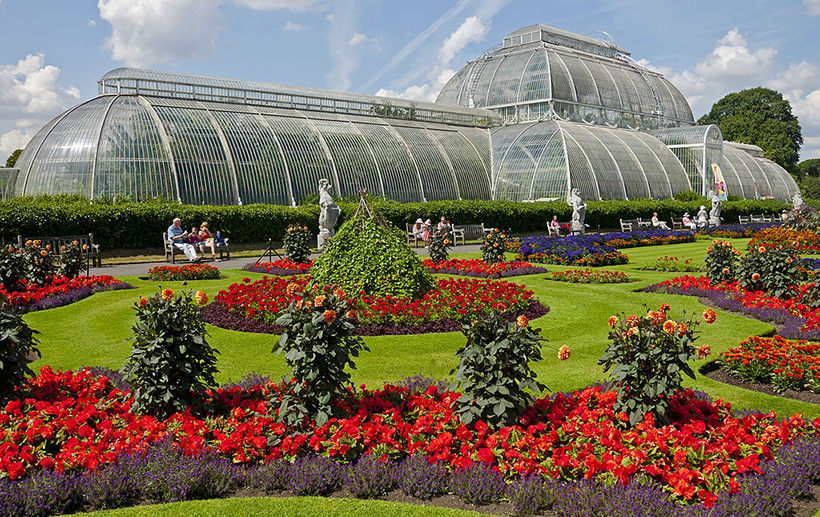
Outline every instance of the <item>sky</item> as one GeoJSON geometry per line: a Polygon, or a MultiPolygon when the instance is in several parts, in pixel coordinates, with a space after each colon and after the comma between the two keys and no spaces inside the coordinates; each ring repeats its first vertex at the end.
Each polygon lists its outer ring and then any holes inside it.
{"type": "Polygon", "coordinates": [[[22,147],[47,122],[66,109],[96,95],[96,80],[110,69],[126,66],[433,101],[452,74],[520,27],[539,23],[581,34],[602,31],[644,65],[663,73],[687,98],[697,119],[728,93],[759,86],[777,89],[789,100],[801,124],[804,141],[800,159],[820,158],[820,13],[820,0],[687,0],[577,0],[573,2],[539,0],[0,0],[0,167],[13,150],[22,147]]]}

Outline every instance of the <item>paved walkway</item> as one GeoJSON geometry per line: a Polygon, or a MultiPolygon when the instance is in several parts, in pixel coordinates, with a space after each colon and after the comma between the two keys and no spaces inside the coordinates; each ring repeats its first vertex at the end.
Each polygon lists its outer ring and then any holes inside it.
{"type": "MultiPolygon", "coordinates": [[[[115,276],[138,275],[147,275],[149,269],[162,265],[171,265],[170,262],[158,261],[160,262],[152,262],[121,264],[109,265],[105,264],[100,267],[90,267],[90,275],[108,275],[115,276]]],[[[208,259],[202,262],[222,269],[241,268],[250,262],[254,261],[259,257],[241,257],[215,262],[208,259]]],[[[450,253],[458,253],[475,252],[480,251],[480,245],[476,244],[456,246],[450,249],[450,253]]],[[[427,248],[412,248],[421,256],[426,256],[429,254],[427,248]]],[[[181,261],[178,257],[176,265],[183,265],[188,263],[183,257],[181,261]]],[[[318,257],[318,254],[313,254],[312,258],[318,257]]],[[[263,261],[268,261],[266,257],[263,261]]]]}

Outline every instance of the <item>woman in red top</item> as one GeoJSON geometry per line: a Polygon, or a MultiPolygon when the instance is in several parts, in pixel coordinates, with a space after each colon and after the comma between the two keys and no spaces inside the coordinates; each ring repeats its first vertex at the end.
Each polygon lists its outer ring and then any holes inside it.
{"type": "Polygon", "coordinates": [[[199,235],[200,241],[199,245],[204,257],[204,251],[206,246],[211,247],[212,259],[215,261],[220,261],[215,254],[216,245],[215,240],[210,233],[209,229],[208,222],[203,222],[201,225],[199,235]]]}

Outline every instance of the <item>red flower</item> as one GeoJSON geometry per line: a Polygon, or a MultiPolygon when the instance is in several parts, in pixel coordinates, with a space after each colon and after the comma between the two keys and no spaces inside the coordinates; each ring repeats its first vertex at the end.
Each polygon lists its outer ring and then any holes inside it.
{"type": "Polygon", "coordinates": [[[173,289],[167,288],[163,290],[161,294],[163,299],[165,300],[169,300],[173,298],[174,298],[175,293],[173,289]]]}
{"type": "Polygon", "coordinates": [[[324,313],[324,321],[328,323],[331,323],[335,321],[337,317],[337,315],[336,311],[332,310],[325,310],[324,313]]]}
{"type": "Polygon", "coordinates": [[[706,322],[711,324],[712,323],[716,320],[716,315],[715,311],[709,308],[703,311],[703,318],[706,322]]]}

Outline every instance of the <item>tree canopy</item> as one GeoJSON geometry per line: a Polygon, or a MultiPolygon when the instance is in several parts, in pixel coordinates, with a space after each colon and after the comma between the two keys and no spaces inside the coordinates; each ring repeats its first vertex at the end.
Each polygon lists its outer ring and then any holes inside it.
{"type": "Polygon", "coordinates": [[[11,168],[15,166],[16,162],[23,150],[22,149],[18,149],[14,151],[13,151],[9,157],[7,159],[5,167],[7,168],[11,168]]]}
{"type": "Polygon", "coordinates": [[[783,98],[782,94],[772,89],[758,87],[726,95],[714,104],[709,112],[698,120],[699,124],[717,124],[721,130],[724,140],[756,145],[763,149],[765,157],[772,160],[791,172],[795,172],[799,157],[799,150],[803,143],[801,128],[797,118],[793,113],[789,101],[783,98]]]}
{"type": "Polygon", "coordinates": [[[820,177],[820,158],[814,158],[805,160],[799,163],[796,168],[799,179],[803,180],[801,179],[808,177],[820,177]]]}

